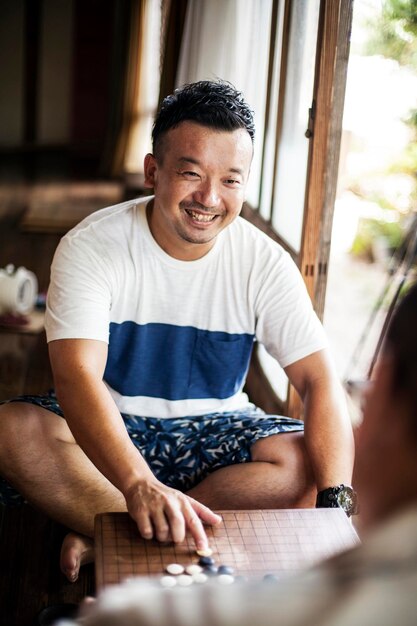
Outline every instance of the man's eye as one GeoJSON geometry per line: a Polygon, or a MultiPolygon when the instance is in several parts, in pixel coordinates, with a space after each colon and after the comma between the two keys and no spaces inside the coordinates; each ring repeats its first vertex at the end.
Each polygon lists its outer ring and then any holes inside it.
{"type": "Polygon", "coordinates": [[[190,171],[184,171],[186,172],[182,172],[182,175],[190,177],[198,177],[198,174],[196,172],[190,171]]]}
{"type": "Polygon", "coordinates": [[[225,182],[227,183],[225,184],[236,185],[240,184],[240,181],[235,179],[227,179],[225,182]]]}

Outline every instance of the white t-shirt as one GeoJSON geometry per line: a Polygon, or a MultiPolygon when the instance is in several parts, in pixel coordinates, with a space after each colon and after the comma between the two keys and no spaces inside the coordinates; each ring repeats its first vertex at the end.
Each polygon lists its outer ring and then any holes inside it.
{"type": "Polygon", "coordinates": [[[104,379],[120,411],[137,415],[166,418],[236,410],[248,406],[248,398],[242,391],[255,338],[284,367],[324,347],[327,342],[298,270],[288,254],[276,243],[240,216],[219,234],[212,249],[203,257],[195,261],[183,261],[172,258],[158,246],[149,229],[146,216],[147,197],[100,210],[85,219],[61,240],[54,257],[47,302],[46,329],[48,342],[66,338],[87,338],[108,343],[108,356],[104,379]]]}

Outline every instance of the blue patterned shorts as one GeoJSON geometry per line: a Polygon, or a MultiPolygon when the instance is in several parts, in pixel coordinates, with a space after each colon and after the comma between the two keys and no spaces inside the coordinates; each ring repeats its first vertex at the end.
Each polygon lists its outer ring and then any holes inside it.
{"type": "MultiPolygon", "coordinates": [[[[214,413],[206,415],[164,419],[122,414],[126,428],[132,441],[145,459],[158,480],[169,486],[185,492],[200,482],[210,473],[222,467],[251,461],[251,447],[258,439],[281,433],[302,431],[304,426],[302,421],[285,417],[265,414],[261,409],[255,407],[233,412],[214,413]]],[[[28,402],[49,410],[64,418],[64,414],[53,391],[43,396],[23,396],[12,399],[11,402],[28,402]]],[[[0,478],[0,504],[22,504],[23,498],[6,481],[0,478]]]]}

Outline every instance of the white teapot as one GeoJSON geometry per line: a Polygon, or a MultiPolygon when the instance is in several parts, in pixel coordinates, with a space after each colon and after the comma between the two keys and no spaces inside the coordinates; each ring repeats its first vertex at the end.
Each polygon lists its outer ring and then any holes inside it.
{"type": "Polygon", "coordinates": [[[35,274],[23,267],[16,268],[11,264],[0,270],[0,314],[12,313],[13,314],[29,314],[34,308],[38,293],[38,282],[35,274]]]}

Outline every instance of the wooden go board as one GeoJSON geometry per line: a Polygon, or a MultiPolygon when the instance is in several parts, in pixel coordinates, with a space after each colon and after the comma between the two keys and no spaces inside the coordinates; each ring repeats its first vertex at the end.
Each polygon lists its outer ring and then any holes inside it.
{"type": "MultiPolygon", "coordinates": [[[[233,567],[236,574],[259,579],[268,574],[280,575],[296,571],[351,547],[360,542],[358,536],[342,509],[316,509],[217,511],[223,516],[223,523],[216,527],[207,526],[206,531],[215,562],[233,567]]],[[[166,564],[177,563],[185,566],[198,561],[193,540],[189,534],[181,544],[158,542],[154,540],[145,540],[140,537],[136,525],[127,513],[106,513],[95,516],[95,549],[96,553],[95,568],[97,590],[109,585],[118,583],[129,577],[144,576],[163,576],[166,564]]]]}

